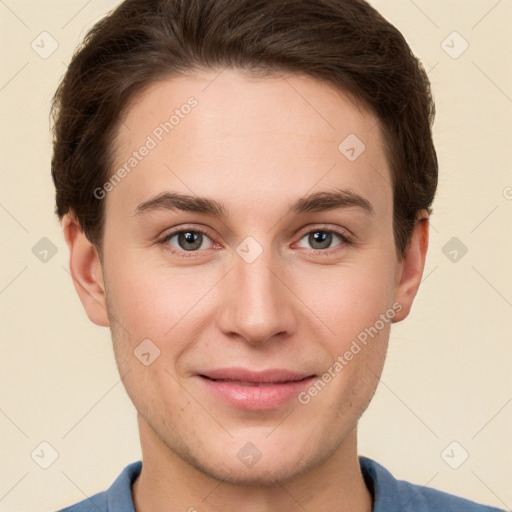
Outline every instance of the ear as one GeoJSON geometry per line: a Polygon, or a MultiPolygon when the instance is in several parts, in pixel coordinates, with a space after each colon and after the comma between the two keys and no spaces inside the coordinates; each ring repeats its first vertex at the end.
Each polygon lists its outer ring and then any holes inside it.
{"type": "Polygon", "coordinates": [[[419,288],[424,268],[429,239],[429,216],[427,210],[422,210],[418,216],[402,260],[398,263],[395,293],[395,301],[402,305],[402,309],[398,311],[393,320],[393,323],[398,322],[406,318],[409,314],[415,297],[419,288]]]}
{"type": "Polygon", "coordinates": [[[73,214],[66,214],[62,220],[62,225],[64,236],[70,252],[70,270],[75,288],[90,320],[100,326],[109,326],[105,296],[105,288],[101,262],[97,249],[86,237],[73,214]]]}

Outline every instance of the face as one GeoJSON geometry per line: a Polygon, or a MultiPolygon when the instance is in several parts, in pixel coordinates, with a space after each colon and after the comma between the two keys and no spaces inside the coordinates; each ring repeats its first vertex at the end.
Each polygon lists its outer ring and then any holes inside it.
{"type": "Polygon", "coordinates": [[[231,69],[221,72],[202,72],[157,83],[136,98],[123,120],[116,144],[115,170],[126,169],[103,188],[106,218],[102,265],[97,267],[97,276],[105,295],[108,318],[86,305],[91,320],[111,327],[116,360],[127,391],[139,413],[143,448],[151,437],[199,470],[223,481],[253,483],[290,479],[354,444],[357,421],[372,398],[383,366],[391,324],[407,315],[418,283],[404,285],[404,264],[397,261],[393,236],[391,175],[376,117],[355,107],[348,97],[330,86],[299,75],[251,78],[231,69]]]}

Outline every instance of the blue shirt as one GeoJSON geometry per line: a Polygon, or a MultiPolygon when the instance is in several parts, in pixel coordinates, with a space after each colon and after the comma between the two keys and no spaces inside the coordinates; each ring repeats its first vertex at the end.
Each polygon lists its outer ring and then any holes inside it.
{"type": "MultiPolygon", "coordinates": [[[[470,501],[444,492],[395,479],[389,471],[376,462],[366,457],[360,456],[359,460],[361,469],[365,482],[373,497],[374,503],[373,512],[503,512],[502,510],[470,501]]],[[[142,461],[137,461],[127,466],[121,473],[107,491],[96,494],[92,497],[59,511],[59,512],[135,512],[134,506],[131,495],[131,485],[141,471],[142,461]]]]}

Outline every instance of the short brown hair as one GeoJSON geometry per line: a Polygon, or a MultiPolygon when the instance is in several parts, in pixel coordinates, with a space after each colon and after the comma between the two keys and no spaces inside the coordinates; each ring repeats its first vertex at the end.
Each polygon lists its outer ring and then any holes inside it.
{"type": "Polygon", "coordinates": [[[112,173],[115,137],[122,118],[131,100],[149,85],[189,70],[229,67],[255,73],[297,72],[333,84],[378,117],[392,176],[393,198],[393,227],[397,255],[402,258],[419,211],[426,210],[430,215],[438,178],[438,163],[431,132],[435,111],[428,77],[421,63],[413,54],[401,33],[364,0],[125,0],[90,30],[77,50],[54,96],[52,104],[53,140],[52,175],[56,189],[56,213],[59,218],[72,211],[89,240],[101,249],[104,223],[104,204],[92,192],[107,181],[112,173]]]}

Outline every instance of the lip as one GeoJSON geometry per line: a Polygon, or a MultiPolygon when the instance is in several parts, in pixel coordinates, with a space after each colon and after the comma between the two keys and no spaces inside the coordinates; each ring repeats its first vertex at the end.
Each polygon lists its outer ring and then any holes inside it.
{"type": "Polygon", "coordinates": [[[284,369],[272,369],[261,371],[254,371],[243,368],[221,368],[223,369],[207,370],[198,373],[197,375],[211,393],[231,405],[240,409],[253,410],[269,410],[279,407],[300,393],[316,376],[312,374],[301,372],[295,372],[284,369]]]}

